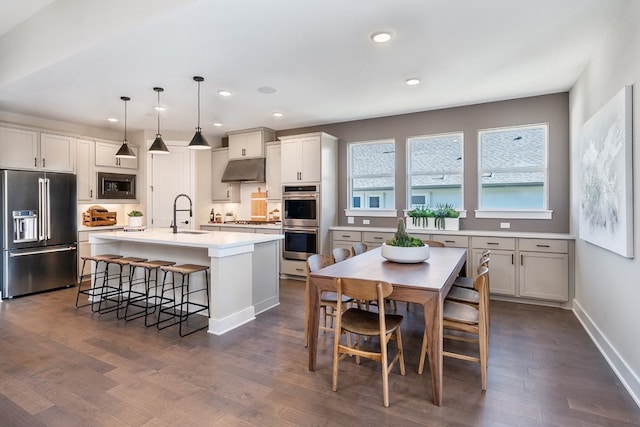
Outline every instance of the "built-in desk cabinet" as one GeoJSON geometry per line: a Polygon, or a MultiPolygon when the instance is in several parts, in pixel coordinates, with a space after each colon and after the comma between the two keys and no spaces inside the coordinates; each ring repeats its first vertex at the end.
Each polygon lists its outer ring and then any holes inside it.
{"type": "MultiPolygon", "coordinates": [[[[482,255],[487,249],[491,251],[490,260],[490,286],[492,295],[508,299],[560,303],[569,301],[570,264],[571,254],[570,241],[565,239],[551,239],[481,236],[459,234],[430,234],[414,233],[415,237],[442,242],[448,247],[467,248],[469,253],[466,272],[470,277],[476,274],[476,267],[482,255]]],[[[392,238],[394,233],[381,231],[351,230],[335,230],[331,231],[332,247],[351,248],[354,242],[363,242],[371,249],[392,238]]]]}

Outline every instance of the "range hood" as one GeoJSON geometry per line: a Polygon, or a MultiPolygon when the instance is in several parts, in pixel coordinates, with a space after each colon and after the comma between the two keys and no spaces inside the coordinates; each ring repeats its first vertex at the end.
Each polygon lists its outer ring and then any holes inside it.
{"type": "Polygon", "coordinates": [[[221,180],[223,182],[265,182],[265,158],[252,158],[250,159],[243,159],[229,160],[221,180]]]}

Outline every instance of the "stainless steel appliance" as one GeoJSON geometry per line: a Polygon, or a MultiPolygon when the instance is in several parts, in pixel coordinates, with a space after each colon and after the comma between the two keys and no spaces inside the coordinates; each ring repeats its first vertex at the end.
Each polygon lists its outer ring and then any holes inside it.
{"type": "Polygon", "coordinates": [[[69,174],[6,170],[1,170],[0,175],[0,238],[2,251],[1,255],[0,274],[2,289],[2,297],[6,298],[73,285],[75,284],[77,264],[77,218],[76,179],[75,175],[69,174]]]}
{"type": "Polygon", "coordinates": [[[319,227],[319,190],[317,185],[302,185],[298,186],[283,186],[283,213],[282,221],[284,226],[315,227],[319,227]]]}
{"type": "Polygon", "coordinates": [[[136,175],[132,174],[118,174],[114,173],[98,172],[98,199],[136,199],[136,175]]]}
{"type": "Polygon", "coordinates": [[[318,228],[294,227],[284,227],[283,230],[284,237],[283,250],[283,258],[294,260],[305,260],[312,255],[318,253],[318,242],[319,244],[318,228]]]}

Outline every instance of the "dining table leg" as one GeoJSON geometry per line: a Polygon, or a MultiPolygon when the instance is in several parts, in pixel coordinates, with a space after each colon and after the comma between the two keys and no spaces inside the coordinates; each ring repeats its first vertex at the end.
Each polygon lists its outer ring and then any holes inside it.
{"type": "Polygon", "coordinates": [[[317,346],[318,341],[319,319],[320,291],[314,280],[310,278],[307,290],[307,305],[308,303],[307,330],[308,347],[309,357],[309,371],[315,371],[316,366],[317,346]]]}
{"type": "Polygon", "coordinates": [[[443,298],[438,295],[435,295],[423,304],[425,324],[428,345],[427,349],[432,383],[432,393],[434,405],[442,406],[443,374],[443,321],[442,323],[443,298]]]}

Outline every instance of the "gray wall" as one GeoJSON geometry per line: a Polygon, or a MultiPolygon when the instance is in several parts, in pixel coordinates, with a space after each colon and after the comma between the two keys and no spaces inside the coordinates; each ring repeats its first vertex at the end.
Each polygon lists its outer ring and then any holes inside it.
{"type": "MultiPolygon", "coordinates": [[[[472,230],[500,230],[499,222],[510,221],[512,231],[569,233],[569,123],[568,92],[548,95],[430,111],[281,131],[277,132],[277,136],[323,131],[339,138],[339,162],[338,166],[339,182],[339,225],[348,225],[344,210],[347,206],[347,155],[346,146],[348,142],[393,138],[396,142],[396,207],[399,217],[406,206],[406,138],[413,136],[459,131],[463,131],[465,140],[464,157],[464,201],[468,217],[461,220],[461,229],[472,230]],[[476,219],[473,212],[477,207],[477,130],[533,123],[549,123],[549,207],[553,212],[553,220],[522,220],[476,219]]],[[[396,218],[369,218],[371,226],[396,227],[396,218]]],[[[355,225],[362,225],[362,218],[357,217],[355,225]]]]}

